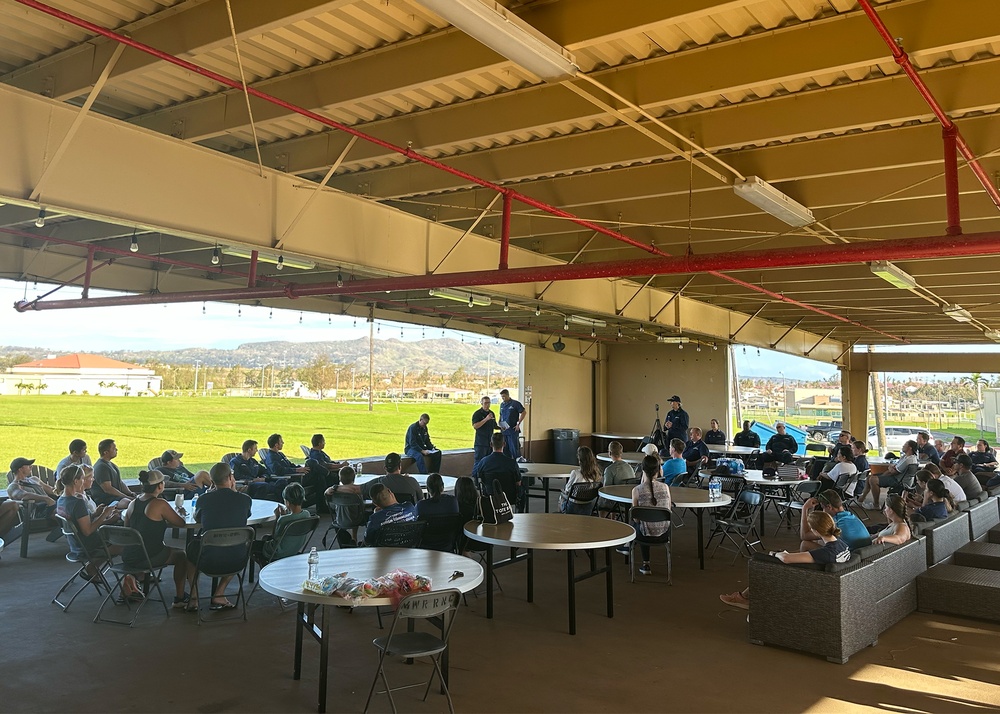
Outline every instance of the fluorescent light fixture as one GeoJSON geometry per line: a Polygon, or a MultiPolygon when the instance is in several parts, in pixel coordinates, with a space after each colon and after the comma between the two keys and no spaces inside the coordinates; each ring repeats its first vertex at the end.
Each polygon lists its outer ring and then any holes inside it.
{"type": "Polygon", "coordinates": [[[872,273],[898,288],[910,290],[915,289],[918,285],[915,278],[888,261],[874,261],[870,263],[870,268],[872,273]]]}
{"type": "Polygon", "coordinates": [[[968,310],[958,305],[944,305],[943,310],[944,314],[958,322],[967,323],[972,321],[972,315],[968,310]]]}
{"type": "Polygon", "coordinates": [[[579,69],[572,54],[498,3],[491,0],[419,0],[420,3],[456,27],[504,57],[548,82],[557,82],[575,76],[579,69]]]}
{"type": "Polygon", "coordinates": [[[994,330],[986,330],[983,335],[988,339],[992,341],[1000,343],[1000,331],[994,330]]]}
{"type": "MultiPolygon", "coordinates": [[[[284,267],[306,270],[316,268],[315,262],[303,259],[285,257],[284,255],[262,250],[258,250],[258,261],[270,263],[284,267]]],[[[251,250],[239,247],[225,246],[220,251],[225,255],[247,259],[251,258],[251,250]]]]}
{"type": "Polygon", "coordinates": [[[479,295],[473,293],[445,288],[431,289],[428,292],[429,296],[442,298],[468,304],[470,307],[475,306],[489,306],[492,301],[489,296],[479,295]]]}
{"type": "Polygon", "coordinates": [[[682,336],[675,336],[659,335],[657,338],[657,342],[661,343],[682,345],[691,341],[689,338],[682,336]]]}
{"type": "Polygon", "coordinates": [[[795,201],[785,194],[770,184],[756,176],[751,176],[743,181],[737,181],[734,185],[734,190],[737,195],[760,208],[771,215],[788,224],[795,227],[802,227],[813,223],[815,219],[811,210],[795,201]]]}
{"type": "Polygon", "coordinates": [[[570,314],[567,318],[568,321],[575,324],[583,325],[593,327],[599,327],[601,328],[606,327],[606,321],[602,320],[589,318],[584,316],[570,314]]]}

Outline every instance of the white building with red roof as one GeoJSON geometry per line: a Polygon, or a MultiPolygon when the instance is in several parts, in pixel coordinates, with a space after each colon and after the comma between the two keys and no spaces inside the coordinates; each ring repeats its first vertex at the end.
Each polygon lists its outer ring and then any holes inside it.
{"type": "Polygon", "coordinates": [[[9,368],[0,377],[0,395],[11,395],[36,393],[53,395],[68,394],[85,394],[111,396],[154,396],[160,392],[162,378],[149,368],[96,355],[79,353],[25,362],[9,368]]]}

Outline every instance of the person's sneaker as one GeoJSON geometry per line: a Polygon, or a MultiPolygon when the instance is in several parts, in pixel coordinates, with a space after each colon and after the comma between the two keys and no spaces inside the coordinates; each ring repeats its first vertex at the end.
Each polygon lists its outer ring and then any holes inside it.
{"type": "Polygon", "coordinates": [[[616,548],[616,552],[617,552],[623,555],[628,555],[630,551],[629,547],[627,545],[623,545],[616,548]]]}
{"type": "Polygon", "coordinates": [[[525,457],[521,456],[522,457],[518,457],[517,462],[520,463],[527,463],[527,459],[525,457]]]}
{"type": "Polygon", "coordinates": [[[640,575],[651,575],[652,571],[648,562],[642,564],[639,569],[640,575]]]}
{"type": "Polygon", "coordinates": [[[747,610],[749,609],[749,599],[740,592],[738,591],[730,594],[724,594],[719,596],[721,601],[728,605],[747,610]]]}

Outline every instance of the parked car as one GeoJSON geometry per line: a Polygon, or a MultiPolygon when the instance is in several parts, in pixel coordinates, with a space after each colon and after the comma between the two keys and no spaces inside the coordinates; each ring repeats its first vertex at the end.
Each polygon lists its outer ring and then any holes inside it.
{"type": "Polygon", "coordinates": [[[916,440],[917,433],[921,429],[911,426],[885,426],[886,438],[886,444],[884,447],[880,444],[876,428],[873,426],[868,429],[867,438],[867,444],[868,450],[876,450],[881,454],[890,451],[899,454],[904,443],[909,440],[916,440]]]}
{"type": "Polygon", "coordinates": [[[839,419],[837,420],[818,420],[816,424],[805,427],[804,429],[811,438],[818,441],[826,441],[824,440],[836,441],[843,426],[843,421],[839,419]],[[831,432],[836,432],[836,434],[831,434],[831,432]]]}

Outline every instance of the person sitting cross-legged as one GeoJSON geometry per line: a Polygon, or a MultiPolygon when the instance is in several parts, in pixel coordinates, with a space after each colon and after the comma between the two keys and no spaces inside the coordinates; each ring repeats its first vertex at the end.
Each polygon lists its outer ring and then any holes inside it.
{"type": "Polygon", "coordinates": [[[31,468],[35,460],[22,457],[17,457],[10,462],[11,481],[7,488],[9,498],[23,502],[26,508],[31,509],[31,517],[39,519],[52,517],[56,509],[56,499],[58,495],[53,488],[35,476],[31,475],[31,468]]]}
{"type": "Polygon", "coordinates": [[[379,530],[386,525],[394,523],[417,521],[417,516],[414,506],[408,503],[398,503],[392,491],[382,484],[376,484],[371,489],[370,494],[376,510],[369,519],[364,538],[366,545],[373,546],[377,542],[379,530]]]}
{"type": "MultiPolygon", "coordinates": [[[[841,532],[836,526],[832,517],[824,511],[814,511],[807,515],[807,529],[819,536],[819,544],[806,551],[794,552],[782,551],[769,554],[787,564],[803,564],[812,563],[823,564],[847,562],[850,558],[850,550],[845,541],[840,538],[841,532]]],[[[748,587],[740,591],[720,595],[720,600],[726,604],[743,609],[749,609],[750,591],[748,587]]]]}

